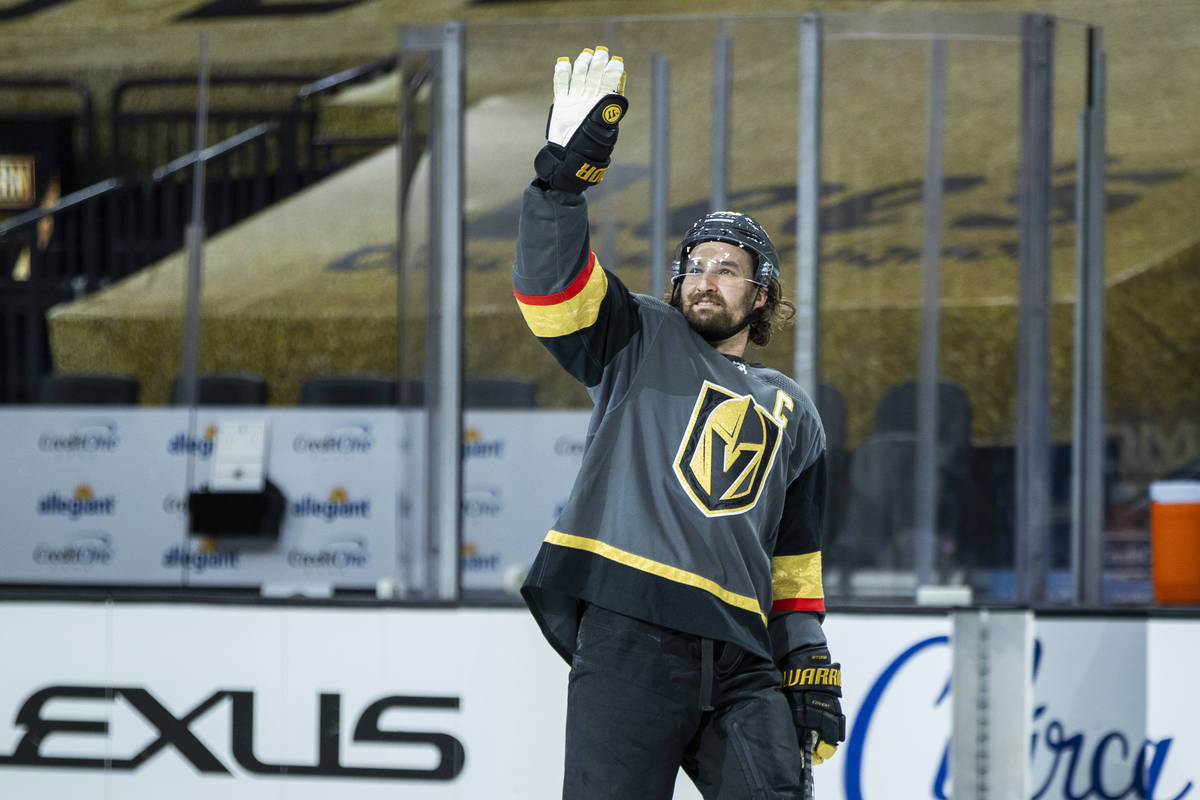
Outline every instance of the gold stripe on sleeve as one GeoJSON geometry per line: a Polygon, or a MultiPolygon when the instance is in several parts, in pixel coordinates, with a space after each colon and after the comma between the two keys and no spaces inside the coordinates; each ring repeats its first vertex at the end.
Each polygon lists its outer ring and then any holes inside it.
{"type": "Polygon", "coordinates": [[[822,569],[821,552],[814,552],[800,555],[780,556],[772,557],[771,575],[774,596],[776,600],[787,598],[823,598],[822,569]]]}
{"type": "Polygon", "coordinates": [[[573,333],[591,326],[596,322],[602,302],[607,294],[607,278],[605,272],[596,261],[586,283],[579,292],[566,299],[550,304],[524,302],[518,297],[518,304],[529,328],[535,336],[543,338],[555,337],[573,333]]]}

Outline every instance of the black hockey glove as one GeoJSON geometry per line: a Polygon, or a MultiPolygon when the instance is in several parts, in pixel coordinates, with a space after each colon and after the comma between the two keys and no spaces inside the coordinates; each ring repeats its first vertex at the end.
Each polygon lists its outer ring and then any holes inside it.
{"type": "Polygon", "coordinates": [[[832,663],[828,648],[821,646],[807,649],[794,654],[780,667],[782,674],[782,687],[791,708],[795,727],[802,748],[808,747],[809,738],[806,734],[811,731],[817,733],[817,742],[813,754],[813,764],[819,764],[833,755],[839,743],[845,740],[845,718],[840,708],[841,686],[841,664],[832,663]]]}
{"type": "Polygon", "coordinates": [[[554,102],[551,107],[546,132],[547,142],[535,159],[535,171],[539,179],[551,188],[578,194],[602,180],[609,166],[611,153],[617,141],[617,127],[628,107],[628,100],[622,95],[625,83],[624,65],[620,57],[610,57],[606,48],[599,46],[594,51],[589,48],[582,51],[573,64],[565,57],[559,57],[554,74],[554,102]]]}

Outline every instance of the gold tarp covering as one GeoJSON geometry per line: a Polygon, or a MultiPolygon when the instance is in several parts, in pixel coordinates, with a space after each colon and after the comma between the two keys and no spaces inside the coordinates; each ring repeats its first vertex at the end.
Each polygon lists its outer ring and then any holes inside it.
{"type": "MultiPolygon", "coordinates": [[[[205,249],[200,363],[203,371],[251,371],[268,378],[273,403],[295,403],[302,380],[313,373],[394,372],[399,337],[410,367],[421,367],[425,315],[423,166],[412,195],[414,277],[407,289],[405,334],[396,336],[397,277],[392,265],[396,233],[396,150],[390,148],[209,240],[205,249]]],[[[869,430],[874,409],[887,388],[915,376],[921,320],[921,186],[926,124],[922,100],[926,44],[894,42],[827,45],[821,296],[821,371],[845,395],[852,444],[869,430]]],[[[973,406],[973,436],[979,444],[1011,442],[1015,418],[1017,267],[1016,186],[1018,85],[1013,44],[951,43],[946,123],[940,374],[966,388],[973,406]]],[[[1141,132],[1178,123],[1174,106],[1143,108],[1130,119],[1116,90],[1110,102],[1107,236],[1106,389],[1109,406],[1170,416],[1194,413],[1199,392],[1194,364],[1200,363],[1200,250],[1197,217],[1179,210],[1200,208],[1199,141],[1145,139],[1141,132]]],[[[542,405],[583,405],[587,398],[525,331],[512,298],[508,277],[519,202],[545,122],[546,92],[498,95],[475,102],[467,113],[465,358],[467,371],[522,375],[538,380],[542,405]]],[[[180,362],[185,254],[179,253],[106,290],[52,310],[49,317],[56,368],[64,372],[131,372],[142,380],[144,402],[162,403],[180,362]]],[[[785,263],[785,289],[794,266],[796,76],[740,54],[735,80],[730,205],[753,214],[772,232],[785,263]]],[[[659,26],[622,29],[629,57],[631,106],[606,183],[591,192],[593,248],[637,292],[648,288],[649,58],[659,26]]],[[[1058,440],[1069,438],[1073,336],[1075,119],[1080,97],[1082,53],[1060,60],[1054,81],[1068,99],[1056,106],[1052,291],[1052,434],[1058,440]]],[[[710,66],[707,60],[672,85],[671,239],[706,208],[708,195],[710,66]]],[[[479,84],[492,85],[523,68],[530,55],[515,48],[484,68],[479,84]]],[[[754,41],[784,64],[794,64],[795,31],[790,27],[754,41]]],[[[790,329],[754,357],[789,372],[793,361],[790,329]]],[[[1156,46],[1165,59],[1189,42],[1159,35],[1156,46]]],[[[669,254],[658,254],[655,269],[667,270],[669,254]]]]}

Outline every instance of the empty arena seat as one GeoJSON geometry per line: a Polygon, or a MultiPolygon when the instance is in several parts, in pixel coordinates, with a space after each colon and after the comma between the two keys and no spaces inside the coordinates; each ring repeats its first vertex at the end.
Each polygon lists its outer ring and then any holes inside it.
{"type": "Polygon", "coordinates": [[[138,400],[140,385],[137,379],[128,375],[84,374],[46,375],[40,386],[39,401],[44,404],[61,405],[135,405],[138,400]]]}
{"type": "Polygon", "coordinates": [[[532,408],[537,406],[537,384],[532,380],[508,377],[473,376],[464,379],[463,396],[463,406],[470,408],[532,408]]]}
{"type": "MultiPolygon", "coordinates": [[[[537,383],[531,380],[520,378],[496,376],[470,376],[464,378],[462,390],[462,404],[464,408],[492,409],[501,408],[534,408],[537,404],[537,383]]],[[[403,382],[402,404],[408,406],[420,406],[425,404],[425,383],[422,379],[410,378],[403,382]]]]}
{"type": "MultiPolygon", "coordinates": [[[[969,454],[972,419],[972,407],[967,393],[955,383],[939,380],[937,384],[937,438],[939,447],[943,452],[942,458],[953,460],[955,466],[965,470],[965,458],[969,454]]],[[[876,412],[873,430],[878,433],[891,432],[915,433],[917,429],[917,400],[918,386],[915,381],[908,381],[891,388],[881,400],[876,412]]]]}
{"type": "Polygon", "coordinates": [[[370,375],[329,375],[310,377],[303,382],[301,390],[300,404],[308,406],[394,406],[397,402],[397,382],[389,377],[370,375]]]}
{"type": "MultiPolygon", "coordinates": [[[[196,403],[201,405],[259,406],[267,404],[268,392],[266,381],[260,376],[249,374],[207,374],[197,376],[196,403]]],[[[182,378],[177,376],[172,383],[170,391],[170,404],[179,405],[185,402],[182,397],[182,378]]]]}
{"type": "Polygon", "coordinates": [[[822,382],[818,384],[815,402],[826,436],[826,463],[827,467],[826,490],[826,506],[823,521],[823,544],[832,544],[844,521],[847,500],[848,458],[846,449],[847,433],[847,417],[844,397],[841,391],[831,384],[822,382]]]}
{"type": "MultiPolygon", "coordinates": [[[[846,518],[837,538],[840,560],[849,566],[871,566],[912,569],[916,514],[916,470],[919,447],[918,435],[917,382],[909,381],[889,389],[877,407],[873,431],[854,450],[848,470],[849,499],[846,518]]],[[[937,483],[937,506],[935,510],[935,533],[942,549],[962,546],[968,533],[965,524],[967,511],[972,505],[970,475],[972,409],[967,393],[960,387],[948,381],[938,381],[935,479],[937,483]]]]}

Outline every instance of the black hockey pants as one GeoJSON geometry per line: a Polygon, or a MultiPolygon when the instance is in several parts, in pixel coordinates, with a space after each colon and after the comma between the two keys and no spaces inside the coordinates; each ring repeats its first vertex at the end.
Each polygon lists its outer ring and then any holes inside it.
{"type": "Polygon", "coordinates": [[[682,766],[707,800],[761,800],[800,797],[801,754],[788,705],[780,689],[780,676],[774,665],[729,643],[707,641],[589,605],[581,620],[568,690],[564,800],[671,800],[678,769],[682,766]]]}

